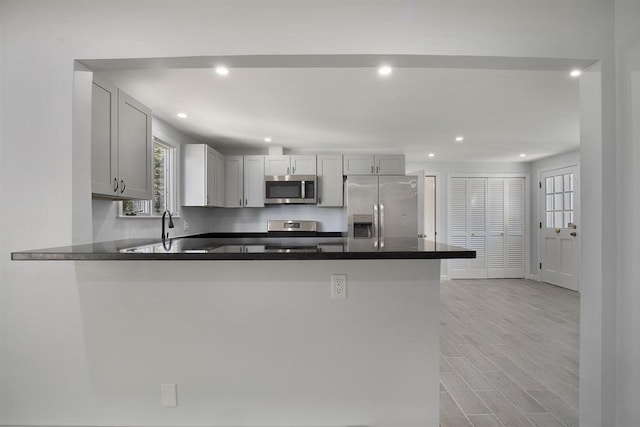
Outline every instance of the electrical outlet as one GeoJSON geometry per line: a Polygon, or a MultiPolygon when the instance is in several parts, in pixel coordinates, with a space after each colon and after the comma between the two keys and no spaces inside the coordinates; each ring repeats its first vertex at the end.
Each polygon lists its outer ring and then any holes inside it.
{"type": "Polygon", "coordinates": [[[163,407],[177,407],[177,384],[161,384],[161,401],[163,407]]]}
{"type": "Polygon", "coordinates": [[[185,219],[183,222],[183,227],[184,231],[185,231],[189,230],[189,224],[187,220],[185,219]]]}
{"type": "Polygon", "coordinates": [[[347,291],[347,275],[343,274],[331,274],[331,299],[345,299],[347,291]]]}

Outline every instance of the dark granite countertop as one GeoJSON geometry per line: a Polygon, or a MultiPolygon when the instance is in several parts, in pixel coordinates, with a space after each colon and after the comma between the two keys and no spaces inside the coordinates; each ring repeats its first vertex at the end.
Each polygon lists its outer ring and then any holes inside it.
{"type": "Polygon", "coordinates": [[[340,233],[314,233],[311,237],[307,234],[303,237],[295,233],[210,233],[198,235],[179,237],[165,241],[145,239],[130,239],[16,252],[11,253],[11,260],[71,260],[75,261],[146,260],[305,260],[378,259],[430,259],[475,258],[475,251],[417,238],[385,238],[384,245],[375,247],[371,239],[354,239],[345,237],[340,233]]]}

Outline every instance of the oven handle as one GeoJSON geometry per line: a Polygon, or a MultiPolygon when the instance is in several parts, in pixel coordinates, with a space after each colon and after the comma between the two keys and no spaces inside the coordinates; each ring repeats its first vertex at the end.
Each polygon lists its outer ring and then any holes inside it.
{"type": "Polygon", "coordinates": [[[304,181],[301,181],[302,188],[301,191],[301,198],[304,200],[306,197],[306,181],[302,180],[304,181]]]}

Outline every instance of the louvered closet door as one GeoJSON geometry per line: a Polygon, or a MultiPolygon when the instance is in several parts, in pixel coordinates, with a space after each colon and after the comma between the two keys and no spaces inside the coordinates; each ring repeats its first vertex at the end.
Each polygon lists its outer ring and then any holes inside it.
{"type": "Polygon", "coordinates": [[[476,251],[476,259],[470,259],[448,260],[448,274],[450,278],[487,278],[486,261],[486,178],[450,178],[449,185],[448,236],[450,244],[470,249],[476,251]]]}
{"type": "Polygon", "coordinates": [[[489,278],[519,278],[524,277],[524,178],[488,178],[488,221],[487,273],[489,278]]]}
{"type": "Polygon", "coordinates": [[[525,216],[524,212],[525,202],[525,193],[524,178],[509,178],[505,180],[507,201],[506,206],[506,269],[504,277],[511,278],[521,278],[525,276],[525,216]]]}
{"type": "Polygon", "coordinates": [[[487,278],[487,262],[486,258],[487,238],[487,179],[483,178],[470,178],[468,181],[468,215],[469,221],[468,248],[476,251],[476,258],[467,260],[468,271],[470,278],[487,278]]]}
{"type": "MultiPolygon", "coordinates": [[[[463,178],[451,178],[449,182],[449,203],[448,228],[449,244],[465,248],[468,248],[467,239],[468,226],[467,215],[467,179],[463,178]]],[[[463,259],[452,259],[447,261],[448,265],[448,274],[450,278],[464,278],[468,276],[467,267],[467,260],[463,259]]]]}
{"type": "Polygon", "coordinates": [[[506,216],[506,198],[505,189],[506,185],[504,178],[488,178],[488,251],[487,274],[489,278],[496,278],[505,277],[506,273],[506,238],[505,234],[506,216]]]}

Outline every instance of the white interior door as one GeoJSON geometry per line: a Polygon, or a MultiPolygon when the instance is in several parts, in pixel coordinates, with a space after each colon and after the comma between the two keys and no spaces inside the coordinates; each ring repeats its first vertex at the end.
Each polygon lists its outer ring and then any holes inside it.
{"type": "Polygon", "coordinates": [[[542,172],[540,176],[540,204],[542,208],[540,225],[540,277],[541,281],[578,291],[578,259],[579,239],[577,225],[579,221],[579,175],[577,166],[542,172]]]}

